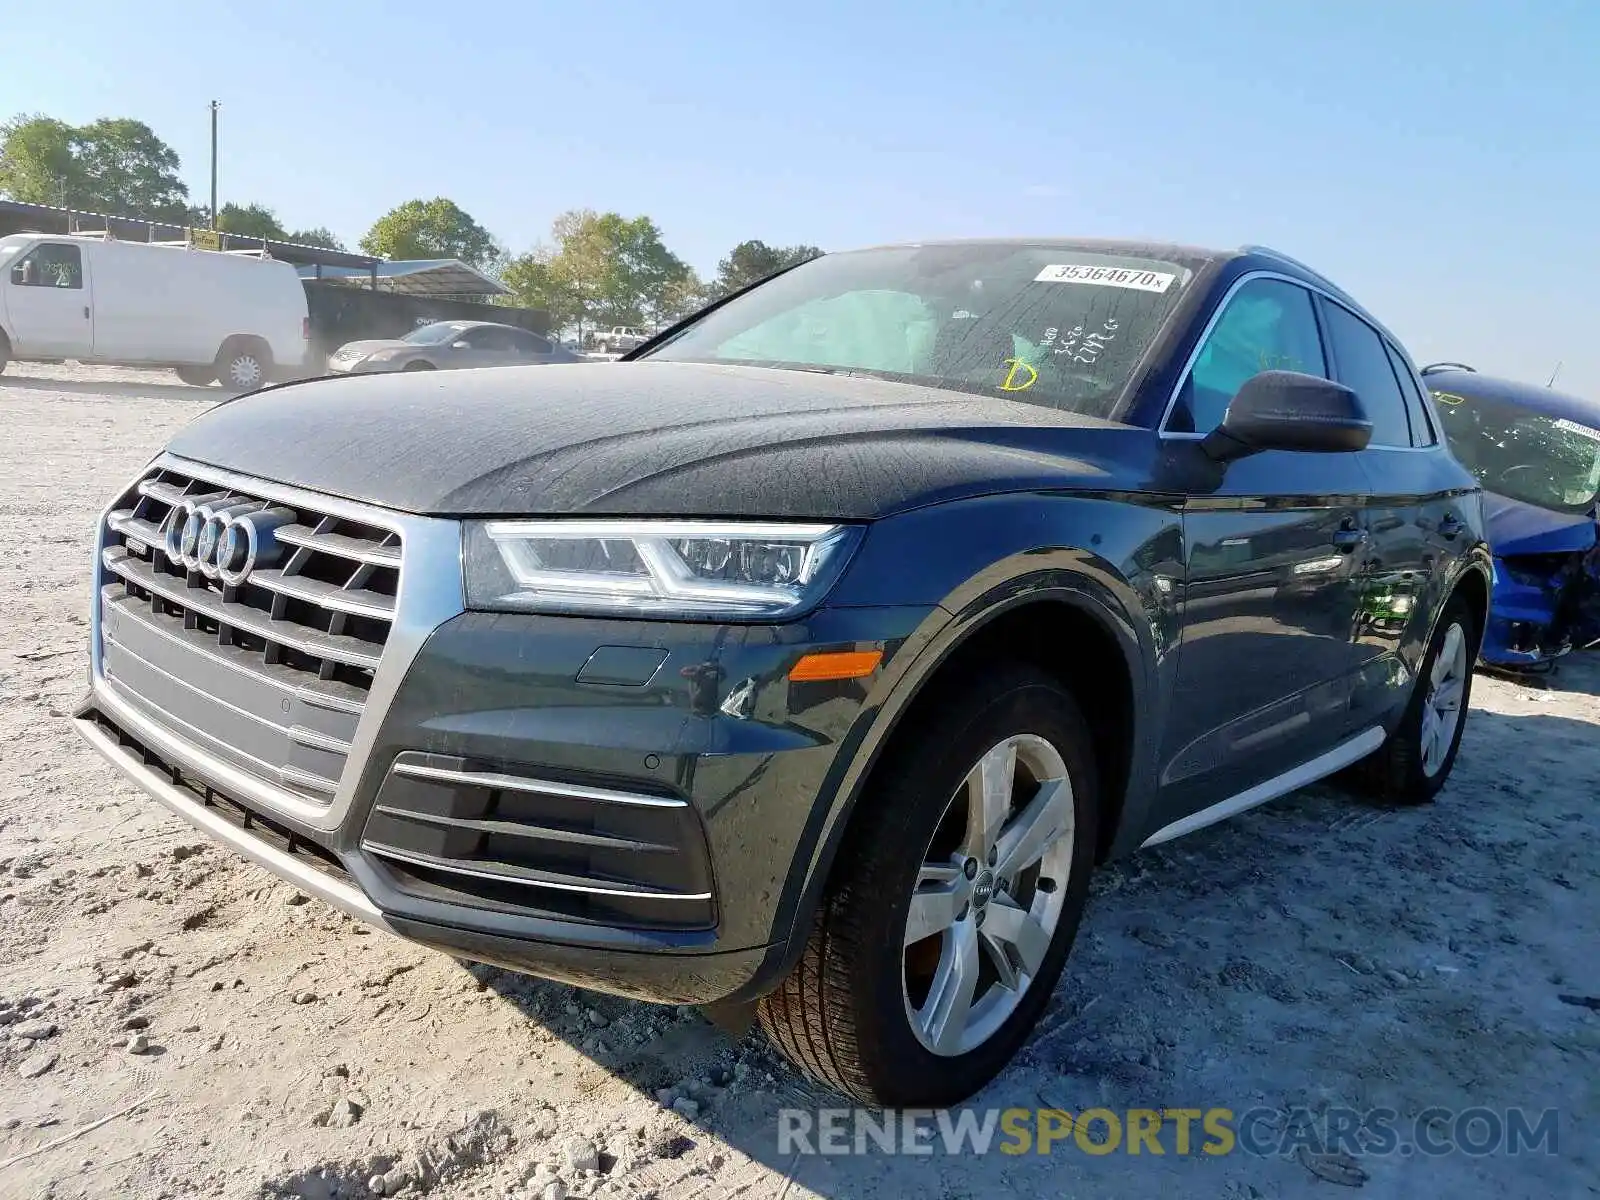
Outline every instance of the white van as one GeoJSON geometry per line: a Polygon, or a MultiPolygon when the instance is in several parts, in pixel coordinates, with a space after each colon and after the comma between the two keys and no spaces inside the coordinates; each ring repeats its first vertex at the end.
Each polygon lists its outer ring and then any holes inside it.
{"type": "Polygon", "coordinates": [[[85,363],[173,367],[185,382],[202,386],[220,378],[225,387],[243,389],[298,372],[307,354],[309,323],[304,287],[291,264],[246,254],[76,236],[18,234],[0,238],[0,371],[8,360],[75,360],[85,363]]]}

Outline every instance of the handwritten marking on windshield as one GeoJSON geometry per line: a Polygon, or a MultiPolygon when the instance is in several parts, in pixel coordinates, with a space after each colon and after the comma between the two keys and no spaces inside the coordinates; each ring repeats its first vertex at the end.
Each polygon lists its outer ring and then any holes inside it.
{"type": "Polygon", "coordinates": [[[1001,390],[1012,392],[1026,391],[1036,383],[1038,378],[1038,371],[1025,361],[1019,358],[1008,358],[1002,361],[1009,366],[1006,376],[999,386],[1001,390]],[[1027,371],[1028,377],[1025,382],[1016,382],[1019,371],[1027,371]]]}

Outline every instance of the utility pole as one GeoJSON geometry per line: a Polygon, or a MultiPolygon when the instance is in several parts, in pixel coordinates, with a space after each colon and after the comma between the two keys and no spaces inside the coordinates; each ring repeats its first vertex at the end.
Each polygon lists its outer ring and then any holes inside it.
{"type": "Polygon", "coordinates": [[[210,227],[214,232],[218,227],[218,163],[217,159],[218,145],[218,113],[221,103],[213,99],[209,105],[211,117],[210,201],[210,227]]]}
{"type": "Polygon", "coordinates": [[[1559,360],[1547,384],[1547,389],[1553,389],[1554,382],[1558,376],[1563,365],[1562,361],[1559,360]]]}

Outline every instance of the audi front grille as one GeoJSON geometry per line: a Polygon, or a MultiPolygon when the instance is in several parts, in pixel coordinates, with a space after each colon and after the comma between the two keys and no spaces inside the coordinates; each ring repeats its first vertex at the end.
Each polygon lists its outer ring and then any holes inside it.
{"type": "Polygon", "coordinates": [[[148,718],[205,753],[312,803],[328,804],[336,791],[360,716],[394,621],[402,550],[398,532],[270,497],[215,483],[171,469],[158,469],[112,506],[103,529],[99,589],[102,673],[121,697],[148,718]]]}

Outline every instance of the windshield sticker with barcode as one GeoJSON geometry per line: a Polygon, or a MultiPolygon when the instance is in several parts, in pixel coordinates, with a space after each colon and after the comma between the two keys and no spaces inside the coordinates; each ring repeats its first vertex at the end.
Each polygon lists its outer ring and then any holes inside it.
{"type": "Polygon", "coordinates": [[[1147,270],[1073,264],[1056,264],[1044,267],[1035,278],[1035,282],[1070,282],[1123,288],[1163,294],[1177,278],[1176,274],[1147,270]]]}
{"type": "Polygon", "coordinates": [[[1557,419],[1554,423],[1556,427],[1566,431],[1591,440],[1600,441],[1600,431],[1567,419],[1557,419]]]}

